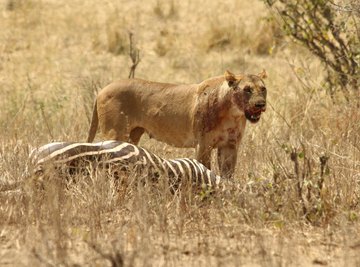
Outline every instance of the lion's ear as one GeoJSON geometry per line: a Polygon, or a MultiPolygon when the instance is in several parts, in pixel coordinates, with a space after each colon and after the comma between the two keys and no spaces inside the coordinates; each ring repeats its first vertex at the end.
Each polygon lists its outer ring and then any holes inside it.
{"type": "Polygon", "coordinates": [[[258,76],[262,79],[266,79],[267,77],[268,76],[266,71],[265,70],[264,68],[261,73],[258,74],[258,76]]]}
{"type": "Polygon", "coordinates": [[[233,87],[234,86],[236,82],[236,78],[234,74],[227,70],[226,70],[224,75],[226,80],[228,83],[229,87],[233,87]]]}

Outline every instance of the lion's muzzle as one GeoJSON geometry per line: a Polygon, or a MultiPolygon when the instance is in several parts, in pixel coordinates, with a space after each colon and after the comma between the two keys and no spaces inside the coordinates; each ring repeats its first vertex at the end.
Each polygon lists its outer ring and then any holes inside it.
{"type": "Polygon", "coordinates": [[[264,100],[259,100],[250,108],[246,110],[245,111],[245,117],[252,123],[257,123],[260,119],[260,117],[262,112],[265,112],[266,108],[266,101],[264,100]]]}

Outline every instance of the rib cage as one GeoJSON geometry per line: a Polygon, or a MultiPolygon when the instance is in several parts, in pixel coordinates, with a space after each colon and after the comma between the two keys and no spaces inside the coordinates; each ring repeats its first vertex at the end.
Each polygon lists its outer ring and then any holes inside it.
{"type": "Polygon", "coordinates": [[[162,158],[152,153],[145,149],[126,142],[116,141],[106,141],[95,143],[84,143],[56,142],[47,144],[36,149],[29,155],[34,168],[34,173],[42,173],[48,165],[54,166],[56,168],[66,168],[75,172],[79,172],[89,170],[89,167],[94,169],[98,168],[113,169],[118,169],[122,171],[128,171],[145,172],[150,175],[152,179],[157,178],[161,175],[168,176],[172,183],[177,183],[183,181],[190,181],[196,185],[217,186],[220,182],[220,177],[206,167],[195,159],[183,158],[168,160],[162,158]]]}

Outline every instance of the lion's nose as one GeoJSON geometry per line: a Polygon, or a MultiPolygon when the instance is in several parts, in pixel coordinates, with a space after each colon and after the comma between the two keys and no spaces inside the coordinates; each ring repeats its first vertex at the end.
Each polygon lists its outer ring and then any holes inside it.
{"type": "Polygon", "coordinates": [[[255,106],[256,108],[261,109],[265,107],[266,106],[266,102],[264,101],[260,101],[256,103],[255,106]]]}

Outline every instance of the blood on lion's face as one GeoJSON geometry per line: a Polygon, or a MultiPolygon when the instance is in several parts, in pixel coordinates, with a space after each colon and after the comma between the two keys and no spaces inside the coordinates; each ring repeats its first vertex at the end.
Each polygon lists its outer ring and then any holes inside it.
{"type": "Polygon", "coordinates": [[[242,90],[244,98],[244,109],[246,118],[251,122],[254,123],[258,122],[260,119],[261,113],[266,110],[266,99],[267,91],[265,85],[262,80],[258,77],[254,75],[249,77],[252,81],[245,82],[242,86],[242,90]]]}
{"type": "Polygon", "coordinates": [[[233,96],[233,101],[238,105],[239,109],[244,110],[245,115],[246,119],[253,123],[257,123],[260,119],[261,114],[266,110],[266,100],[267,90],[263,80],[266,76],[265,71],[257,75],[236,76],[227,71],[225,77],[228,82],[229,86],[233,88],[234,91],[233,96]]]}

